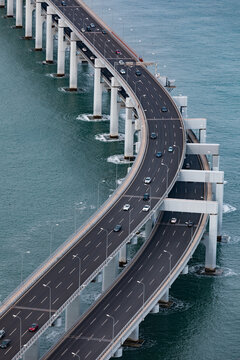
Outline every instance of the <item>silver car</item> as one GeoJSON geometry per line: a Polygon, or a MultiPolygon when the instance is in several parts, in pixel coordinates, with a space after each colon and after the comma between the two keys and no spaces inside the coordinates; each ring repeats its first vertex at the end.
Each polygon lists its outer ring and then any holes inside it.
{"type": "Polygon", "coordinates": [[[0,339],[1,339],[5,336],[5,332],[4,329],[1,329],[0,332],[0,339]]]}

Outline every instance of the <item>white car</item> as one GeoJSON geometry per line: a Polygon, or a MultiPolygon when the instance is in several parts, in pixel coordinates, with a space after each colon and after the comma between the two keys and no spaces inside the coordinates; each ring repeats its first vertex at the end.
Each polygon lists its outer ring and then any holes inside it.
{"type": "Polygon", "coordinates": [[[170,223],[172,224],[176,224],[177,222],[177,218],[173,217],[170,219],[170,223]]]}
{"type": "Polygon", "coordinates": [[[85,48],[84,46],[82,49],[83,52],[86,52],[87,50],[86,46],[85,48]]]}
{"type": "Polygon", "coordinates": [[[173,147],[171,146],[168,147],[168,152],[173,152],[173,147]]]}
{"type": "Polygon", "coordinates": [[[120,65],[124,65],[124,61],[120,59],[119,62],[120,65]]]}
{"type": "Polygon", "coordinates": [[[0,339],[1,339],[5,336],[5,332],[4,329],[1,329],[0,332],[0,339]]]}
{"type": "Polygon", "coordinates": [[[123,207],[123,209],[124,211],[128,211],[130,208],[130,204],[125,204],[123,207]]]}
{"type": "Polygon", "coordinates": [[[151,182],[151,178],[150,177],[146,177],[144,181],[145,184],[150,184],[151,182]]]}
{"type": "Polygon", "coordinates": [[[124,70],[123,67],[120,71],[121,74],[124,75],[126,74],[125,68],[124,70]]]}
{"type": "Polygon", "coordinates": [[[150,206],[149,205],[145,205],[142,210],[142,211],[147,212],[150,210],[150,206]]]}

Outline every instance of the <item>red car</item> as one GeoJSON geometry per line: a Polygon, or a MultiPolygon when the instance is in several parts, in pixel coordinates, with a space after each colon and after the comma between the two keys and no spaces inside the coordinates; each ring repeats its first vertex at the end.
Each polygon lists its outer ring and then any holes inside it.
{"type": "Polygon", "coordinates": [[[120,50],[116,50],[116,54],[119,55],[121,55],[121,51],[120,50]]]}
{"type": "Polygon", "coordinates": [[[29,332],[34,332],[39,328],[38,324],[34,323],[29,327],[28,331],[29,329],[29,332]]]}

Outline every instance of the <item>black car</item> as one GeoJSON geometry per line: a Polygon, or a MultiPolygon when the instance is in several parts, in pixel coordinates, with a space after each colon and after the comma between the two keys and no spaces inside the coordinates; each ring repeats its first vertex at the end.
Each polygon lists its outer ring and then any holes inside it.
{"type": "Polygon", "coordinates": [[[190,220],[186,221],[185,223],[188,227],[192,227],[193,226],[193,222],[190,220]]]}
{"type": "Polygon", "coordinates": [[[89,25],[87,25],[86,30],[89,32],[91,32],[91,26],[89,25]]]}
{"type": "Polygon", "coordinates": [[[160,151],[156,152],[156,156],[157,158],[161,158],[162,157],[162,153],[163,152],[160,151]]]}
{"type": "Polygon", "coordinates": [[[135,73],[138,77],[139,76],[141,75],[141,72],[138,68],[135,73]]]}
{"type": "Polygon", "coordinates": [[[6,339],[2,341],[0,345],[0,348],[5,349],[11,344],[11,340],[10,339],[6,339]]]}
{"type": "Polygon", "coordinates": [[[146,201],[150,200],[149,199],[149,193],[145,193],[143,196],[143,200],[146,201]]]}
{"type": "Polygon", "coordinates": [[[62,1],[61,2],[62,6],[66,6],[66,2],[64,0],[62,1]]]}
{"type": "Polygon", "coordinates": [[[154,132],[152,132],[150,136],[151,139],[156,139],[157,138],[157,134],[154,132]]]}
{"type": "Polygon", "coordinates": [[[107,34],[107,32],[104,28],[102,31],[102,34],[107,34]]]}
{"type": "Polygon", "coordinates": [[[115,232],[119,232],[122,228],[123,227],[119,224],[115,226],[113,231],[115,232]]]}
{"type": "Polygon", "coordinates": [[[163,106],[161,109],[162,112],[167,112],[168,111],[167,107],[163,106]]]}

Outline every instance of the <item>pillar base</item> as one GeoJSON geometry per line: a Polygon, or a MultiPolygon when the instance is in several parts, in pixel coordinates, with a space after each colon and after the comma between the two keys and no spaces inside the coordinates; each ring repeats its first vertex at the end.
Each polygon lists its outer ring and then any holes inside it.
{"type": "Polygon", "coordinates": [[[218,235],[217,237],[217,241],[220,242],[222,241],[222,235],[218,235]]]}
{"type": "Polygon", "coordinates": [[[23,36],[22,39],[27,40],[31,40],[32,38],[32,36],[23,36]]]}
{"type": "Polygon", "coordinates": [[[60,78],[65,76],[65,74],[55,74],[55,77],[59,77],[60,78]]]}
{"type": "Polygon", "coordinates": [[[216,268],[215,269],[209,268],[204,268],[206,269],[199,270],[200,274],[202,275],[206,275],[217,276],[222,275],[223,271],[222,269],[216,268]]]}
{"type": "Polygon", "coordinates": [[[165,301],[161,300],[158,302],[160,307],[165,308],[169,308],[173,305],[173,301],[165,301]]]}
{"type": "Polygon", "coordinates": [[[78,89],[76,88],[68,88],[67,91],[72,92],[77,92],[78,89]]]}
{"type": "Polygon", "coordinates": [[[34,51],[39,52],[37,51],[42,51],[42,48],[35,48],[34,51]]]}
{"type": "Polygon", "coordinates": [[[13,18],[15,16],[11,15],[5,15],[4,18],[13,18]]]}
{"type": "Polygon", "coordinates": [[[22,29],[24,27],[22,26],[18,25],[20,26],[14,26],[15,29],[22,29]]]}
{"type": "Polygon", "coordinates": [[[126,266],[127,265],[127,261],[119,261],[119,267],[121,267],[121,268],[126,266]]]}
{"type": "Polygon", "coordinates": [[[139,348],[143,345],[144,341],[143,339],[140,339],[136,341],[130,339],[126,339],[123,344],[122,346],[126,347],[139,348]]]}
{"type": "Polygon", "coordinates": [[[128,160],[133,161],[135,160],[135,156],[124,156],[124,159],[128,160]]]}
{"type": "Polygon", "coordinates": [[[47,61],[43,61],[42,64],[46,65],[51,64],[49,65],[54,64],[54,61],[50,60],[49,60],[45,60],[47,61]]]}
{"type": "Polygon", "coordinates": [[[5,8],[5,5],[0,5],[0,8],[5,8]]]}
{"type": "Polygon", "coordinates": [[[113,139],[118,139],[120,137],[117,135],[110,135],[110,138],[113,139]]]}
{"type": "Polygon", "coordinates": [[[92,119],[102,119],[102,116],[100,115],[94,115],[93,114],[92,119]]]}

